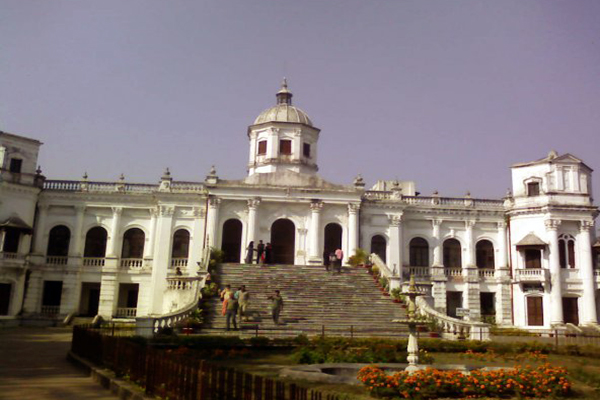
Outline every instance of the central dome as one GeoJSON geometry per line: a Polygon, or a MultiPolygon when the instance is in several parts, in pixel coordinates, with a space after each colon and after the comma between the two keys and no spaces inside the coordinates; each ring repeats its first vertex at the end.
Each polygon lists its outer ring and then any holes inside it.
{"type": "Polygon", "coordinates": [[[264,111],[255,119],[254,124],[255,125],[271,122],[277,122],[300,123],[313,127],[313,123],[305,112],[298,108],[292,105],[292,94],[287,87],[287,82],[284,78],[280,91],[276,95],[278,104],[264,111]]]}

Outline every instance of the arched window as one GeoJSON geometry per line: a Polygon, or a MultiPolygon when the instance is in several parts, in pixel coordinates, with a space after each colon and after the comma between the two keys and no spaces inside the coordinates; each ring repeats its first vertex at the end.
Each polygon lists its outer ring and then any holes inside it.
{"type": "Polygon", "coordinates": [[[492,269],[495,268],[495,264],[494,249],[493,245],[490,241],[486,240],[482,240],[476,243],[476,265],[480,268],[492,269]]]}
{"type": "Polygon", "coordinates": [[[84,257],[89,258],[101,258],[105,257],[107,242],[107,231],[103,227],[97,226],[89,230],[86,235],[84,253],[84,257]]]}
{"type": "Polygon", "coordinates": [[[559,259],[561,268],[576,268],[575,257],[575,240],[572,235],[563,234],[559,236],[559,259]]]}
{"type": "Polygon", "coordinates": [[[124,233],[123,240],[123,244],[121,256],[123,258],[143,258],[143,253],[145,241],[145,234],[141,229],[137,228],[131,228],[124,233]]]}
{"type": "Polygon", "coordinates": [[[171,258],[188,258],[189,248],[190,235],[188,231],[184,229],[179,229],[174,233],[172,251],[171,258]]]}
{"type": "Polygon", "coordinates": [[[415,238],[410,241],[409,246],[409,250],[410,266],[429,266],[429,248],[428,243],[425,239],[421,238],[415,238]]]}
{"type": "Polygon", "coordinates": [[[375,253],[376,254],[381,258],[384,263],[386,262],[386,251],[387,245],[385,237],[381,235],[376,235],[372,237],[371,242],[371,253],[375,253]]]}
{"type": "Polygon", "coordinates": [[[49,233],[49,238],[48,242],[47,255],[50,256],[59,256],[64,257],[68,256],[69,245],[70,241],[70,229],[63,225],[59,225],[52,228],[49,233]]]}
{"type": "Polygon", "coordinates": [[[447,239],[443,245],[443,259],[444,267],[449,268],[462,268],[461,246],[459,241],[455,239],[447,239]]]}

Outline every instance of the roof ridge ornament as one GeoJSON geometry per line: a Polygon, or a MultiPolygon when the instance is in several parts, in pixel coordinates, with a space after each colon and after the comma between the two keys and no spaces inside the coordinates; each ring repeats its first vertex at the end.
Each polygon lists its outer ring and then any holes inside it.
{"type": "Polygon", "coordinates": [[[287,78],[284,77],[281,85],[281,89],[277,92],[276,97],[277,101],[277,105],[292,105],[292,100],[293,94],[288,89],[288,87],[287,78]]]}

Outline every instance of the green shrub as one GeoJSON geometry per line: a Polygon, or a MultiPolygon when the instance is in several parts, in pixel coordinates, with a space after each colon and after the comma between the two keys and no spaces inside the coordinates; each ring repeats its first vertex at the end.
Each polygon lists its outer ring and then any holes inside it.
{"type": "Polygon", "coordinates": [[[348,264],[354,267],[359,266],[357,265],[366,264],[369,260],[369,256],[368,254],[365,250],[358,248],[355,251],[354,255],[350,256],[348,259],[348,264]]]}

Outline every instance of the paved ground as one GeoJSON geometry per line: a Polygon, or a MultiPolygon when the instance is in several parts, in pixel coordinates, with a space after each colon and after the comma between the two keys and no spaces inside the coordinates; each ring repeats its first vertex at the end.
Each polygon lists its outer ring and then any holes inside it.
{"type": "Polygon", "coordinates": [[[66,360],[66,355],[70,347],[71,333],[69,328],[7,328],[0,330],[0,399],[13,400],[46,399],[75,400],[113,400],[117,398],[98,384],[94,383],[86,374],[66,360]]]}

